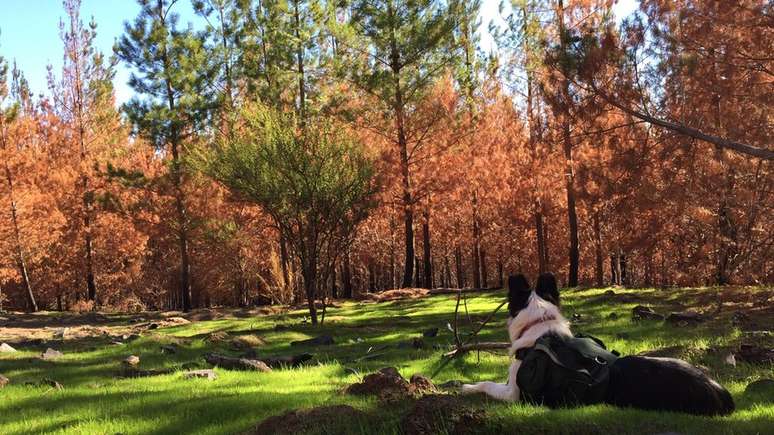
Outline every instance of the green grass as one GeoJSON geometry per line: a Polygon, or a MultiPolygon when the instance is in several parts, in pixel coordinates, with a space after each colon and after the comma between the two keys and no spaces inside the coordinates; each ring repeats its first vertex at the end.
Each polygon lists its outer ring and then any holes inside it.
{"type": "MultiPolygon", "coordinates": [[[[385,366],[396,366],[406,378],[415,373],[431,374],[439,368],[442,354],[454,341],[446,326],[453,316],[455,296],[445,295],[377,304],[342,303],[342,307],[328,310],[325,326],[316,328],[300,323],[305,311],[258,317],[221,319],[150,331],[141,338],[123,346],[110,345],[107,337],[67,340],[58,346],[66,355],[57,361],[42,361],[36,358],[43,346],[35,348],[21,346],[18,354],[0,354],[0,372],[13,381],[0,392],[0,434],[74,433],[79,434],[168,434],[183,433],[216,434],[245,432],[264,418],[295,408],[347,403],[374,416],[366,421],[346,422],[330,433],[399,433],[399,421],[407,405],[383,406],[374,399],[344,395],[341,390],[365,374],[385,366]],[[137,379],[115,378],[122,359],[131,354],[140,355],[142,368],[180,367],[193,361],[206,368],[201,356],[209,351],[238,355],[227,343],[212,343],[204,339],[219,330],[233,335],[255,333],[267,342],[255,350],[261,355],[284,355],[307,351],[315,354],[314,362],[302,368],[253,373],[217,369],[218,380],[185,380],[180,373],[137,379]],[[338,343],[334,346],[303,349],[289,347],[290,341],[331,333],[338,343]],[[415,337],[428,327],[439,327],[439,337],[425,340],[425,349],[396,348],[395,344],[415,337]],[[360,361],[370,348],[391,345],[379,358],[360,361]],[[53,379],[65,385],[61,391],[45,386],[28,386],[45,378],[53,379]],[[173,342],[180,343],[177,354],[161,354],[161,345],[173,342]],[[289,325],[288,330],[274,331],[277,323],[289,325]]],[[[582,316],[573,330],[593,334],[624,355],[675,346],[669,353],[705,367],[732,392],[738,410],[728,418],[704,418],[678,414],[648,412],[601,406],[554,410],[526,405],[501,403],[482,397],[465,397],[465,401],[486,411],[488,425],[484,430],[493,433],[654,433],[671,431],[689,434],[737,433],[772,433],[774,426],[774,398],[752,397],[743,392],[749,381],[772,376],[772,366],[755,366],[739,363],[736,368],[722,362],[730,349],[746,339],[730,320],[735,308],[725,308],[717,318],[694,327],[673,327],[659,321],[631,322],[630,310],[635,304],[648,304],[663,312],[683,307],[713,308],[702,303],[719,289],[651,290],[614,290],[631,298],[609,300],[603,296],[604,289],[564,292],[562,310],[568,318],[575,312],[582,316]]],[[[505,380],[509,360],[505,354],[471,353],[447,365],[432,379],[436,384],[456,378],[464,381],[505,380]]],[[[748,302],[764,289],[739,290],[733,302],[750,314],[758,329],[773,329],[771,304],[761,307],[748,302]]],[[[468,310],[474,322],[482,319],[502,301],[502,294],[468,295],[468,310]]],[[[482,341],[506,341],[503,311],[479,334],[482,341]]],[[[772,345],[772,337],[756,338],[758,344],[772,345]]],[[[115,316],[116,322],[126,322],[125,317],[115,316]]],[[[466,320],[461,323],[470,331],[466,320]]]]}

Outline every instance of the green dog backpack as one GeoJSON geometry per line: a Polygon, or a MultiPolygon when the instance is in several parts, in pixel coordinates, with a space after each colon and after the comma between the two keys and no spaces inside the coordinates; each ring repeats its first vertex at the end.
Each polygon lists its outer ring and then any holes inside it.
{"type": "Polygon", "coordinates": [[[601,341],[591,336],[561,337],[553,333],[539,338],[533,347],[520,349],[515,356],[522,361],[517,373],[517,384],[520,389],[522,399],[528,403],[541,404],[551,407],[572,406],[600,403],[604,401],[609,381],[610,367],[618,357],[618,353],[608,351],[601,341]]]}

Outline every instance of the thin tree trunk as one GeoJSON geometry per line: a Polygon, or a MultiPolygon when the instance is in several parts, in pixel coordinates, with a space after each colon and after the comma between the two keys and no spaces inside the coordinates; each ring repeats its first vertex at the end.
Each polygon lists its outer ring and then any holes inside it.
{"type": "Polygon", "coordinates": [[[487,268],[486,253],[484,249],[480,249],[481,257],[481,261],[480,259],[481,269],[481,288],[488,288],[488,273],[487,268]]]}
{"type": "Polygon", "coordinates": [[[603,278],[603,260],[602,241],[599,211],[596,211],[593,216],[594,233],[595,241],[595,274],[597,287],[601,287],[604,285],[603,278]]]}
{"type": "Polygon", "coordinates": [[[473,220],[473,286],[476,288],[481,288],[481,251],[480,228],[480,223],[478,217],[478,196],[476,191],[474,189],[472,202],[473,220]]]}
{"type": "Polygon", "coordinates": [[[430,218],[429,211],[425,210],[423,223],[422,227],[423,231],[423,275],[424,279],[423,286],[428,289],[433,288],[433,282],[431,252],[431,245],[429,221],[430,218]]]}
{"type": "Polygon", "coordinates": [[[455,249],[455,264],[456,268],[457,288],[464,288],[465,284],[465,280],[463,267],[462,260],[462,254],[461,249],[458,244],[455,249]]]}
{"type": "MultiPolygon", "coordinates": [[[[405,130],[405,109],[403,99],[403,90],[400,83],[401,63],[400,54],[394,29],[393,28],[390,38],[390,54],[391,70],[394,88],[394,104],[395,126],[397,131],[399,151],[402,188],[402,197],[404,217],[405,239],[405,267],[401,287],[406,288],[411,286],[414,275],[414,261],[415,257],[414,240],[414,229],[413,202],[411,190],[411,183],[407,140],[405,130]]],[[[389,14],[392,18],[394,13],[392,3],[388,4],[389,14]]]]}
{"type": "MultiPolygon", "coordinates": [[[[22,247],[20,230],[18,222],[17,208],[15,200],[13,178],[8,162],[6,160],[5,165],[6,180],[9,188],[10,203],[10,207],[14,237],[15,247],[15,255],[17,264],[27,300],[27,307],[29,311],[34,312],[38,311],[38,306],[35,299],[27,267],[24,253],[22,247]]],[[[2,147],[6,149],[5,142],[2,147]]]]}
{"type": "Polygon", "coordinates": [[[499,254],[497,260],[497,287],[500,288],[504,288],[504,267],[502,258],[499,254]]]}
{"type": "Polygon", "coordinates": [[[353,297],[352,274],[350,256],[349,252],[344,253],[344,259],[342,267],[342,288],[344,297],[350,299],[353,297]]]}
{"type": "MultiPolygon", "coordinates": [[[[578,228],[574,182],[574,173],[572,151],[572,144],[570,132],[570,119],[569,112],[571,103],[569,93],[569,80],[565,73],[562,83],[561,91],[564,108],[561,119],[562,137],[565,160],[565,167],[569,236],[569,264],[568,287],[576,287],[578,284],[579,258],[579,251],[578,228]]],[[[563,1],[559,0],[557,13],[559,29],[561,51],[565,54],[566,50],[564,20],[564,12],[563,1]]]]}

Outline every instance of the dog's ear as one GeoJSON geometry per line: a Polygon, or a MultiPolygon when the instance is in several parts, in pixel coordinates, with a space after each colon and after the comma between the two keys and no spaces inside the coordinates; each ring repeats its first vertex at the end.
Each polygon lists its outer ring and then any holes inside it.
{"type": "Polygon", "coordinates": [[[518,274],[509,276],[508,281],[508,309],[511,317],[516,317],[519,311],[520,311],[526,307],[531,291],[530,292],[529,284],[526,278],[523,274],[518,274]]]}
{"type": "Polygon", "coordinates": [[[539,276],[537,282],[535,292],[543,299],[552,303],[558,307],[560,304],[560,297],[557,284],[557,281],[555,277],[552,273],[544,273],[539,276]]]}

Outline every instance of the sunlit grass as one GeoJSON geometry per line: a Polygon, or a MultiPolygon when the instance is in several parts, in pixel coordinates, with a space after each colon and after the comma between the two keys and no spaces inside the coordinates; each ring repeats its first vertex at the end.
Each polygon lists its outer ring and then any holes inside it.
{"type": "MultiPolygon", "coordinates": [[[[386,407],[373,399],[345,395],[341,391],[361,375],[392,364],[407,378],[414,373],[432,374],[440,365],[440,356],[454,341],[445,324],[451,321],[456,299],[451,294],[423,299],[375,303],[341,302],[341,307],[328,309],[326,325],[316,328],[302,322],[304,310],[268,316],[218,319],[151,331],[124,346],[110,345],[107,338],[65,341],[61,348],[66,356],[54,362],[39,361],[37,348],[0,356],[0,372],[13,381],[0,392],[0,434],[76,433],[85,434],[241,433],[262,419],[293,408],[346,403],[376,416],[364,422],[345,422],[331,433],[398,433],[402,406],[386,407]],[[207,342],[207,335],[223,330],[231,335],[256,334],[267,343],[255,349],[259,355],[285,355],[308,351],[315,354],[315,361],[305,367],[262,373],[249,373],[217,369],[218,380],[182,380],[181,367],[192,362],[206,368],[201,355],[209,351],[238,355],[226,342],[207,342]],[[176,368],[172,374],[140,379],[116,378],[122,359],[131,354],[140,355],[143,368],[176,368]],[[337,345],[317,348],[290,347],[289,343],[321,334],[334,335],[337,345]],[[439,327],[439,337],[426,339],[424,349],[399,348],[395,345],[421,335],[423,329],[439,327]],[[44,378],[56,379],[66,387],[61,392],[46,386],[27,386],[27,382],[37,383],[44,378]],[[178,353],[163,354],[160,346],[178,341],[178,353]],[[374,360],[360,360],[370,351],[383,354],[374,360]],[[288,325],[288,330],[274,331],[276,324],[288,325]]],[[[487,411],[489,425],[481,430],[493,433],[653,433],[669,431],[684,433],[769,433],[774,424],[774,401],[745,395],[744,388],[751,380],[772,376],[772,368],[742,364],[732,367],[723,362],[728,350],[741,341],[741,331],[730,323],[731,310],[695,327],[673,327],[663,322],[631,322],[631,307],[643,303],[664,312],[679,306],[698,307],[697,300],[716,289],[675,291],[614,289],[617,294],[637,298],[631,302],[604,298],[605,288],[564,292],[562,309],[569,318],[574,312],[582,316],[573,329],[597,336],[623,355],[669,347],[675,355],[705,367],[733,393],[739,410],[729,417],[711,419],[685,415],[616,409],[604,406],[557,410],[518,404],[505,404],[474,396],[464,400],[487,411]]],[[[437,384],[451,379],[504,381],[509,360],[505,354],[472,353],[445,366],[433,379],[437,384]]],[[[468,295],[468,313],[475,322],[481,320],[502,301],[502,293],[468,295]]],[[[480,340],[506,341],[504,310],[480,333],[480,340]]],[[[766,329],[773,329],[771,315],[754,319],[766,329]]],[[[466,332],[471,329],[464,311],[459,318],[466,332]]],[[[760,339],[771,345],[771,338],[760,339]]]]}

